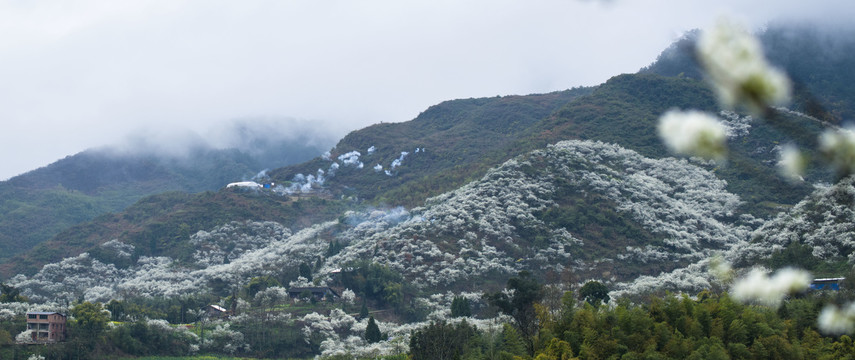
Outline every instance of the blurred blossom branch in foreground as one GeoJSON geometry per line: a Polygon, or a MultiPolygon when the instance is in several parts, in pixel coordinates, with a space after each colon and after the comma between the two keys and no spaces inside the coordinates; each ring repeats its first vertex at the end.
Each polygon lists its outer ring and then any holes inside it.
{"type": "Polygon", "coordinates": [[[691,110],[687,111],[669,110],[659,118],[658,132],[665,144],[672,152],[687,155],[704,157],[708,159],[723,160],[726,154],[726,129],[719,119],[713,115],[701,111],[691,110]]]}
{"type": "Polygon", "coordinates": [[[783,105],[789,102],[791,89],[790,81],[784,73],[770,65],[763,54],[760,42],[746,31],[743,27],[725,19],[720,19],[714,28],[702,32],[697,44],[698,58],[714,88],[722,105],[731,108],[741,105],[756,114],[762,114],[768,106],[783,105]]]}
{"type": "Polygon", "coordinates": [[[799,151],[797,147],[791,144],[789,144],[784,146],[781,151],[778,166],[781,173],[784,177],[797,181],[803,181],[804,172],[807,165],[807,158],[799,151]]]}
{"type": "Polygon", "coordinates": [[[732,289],[732,294],[735,299],[744,303],[756,303],[775,308],[779,306],[782,300],[788,295],[802,291],[806,289],[810,286],[812,279],[810,273],[801,269],[787,268],[781,269],[771,276],[768,276],[764,270],[754,268],[748,274],[736,281],[732,289]]]}
{"type": "Polygon", "coordinates": [[[712,276],[721,283],[726,284],[732,282],[734,275],[734,271],[730,263],[724,260],[720,254],[716,254],[710,259],[709,266],[709,271],[712,276]]]}
{"type": "Polygon", "coordinates": [[[852,332],[855,328],[855,303],[850,303],[842,308],[840,308],[835,305],[827,305],[819,315],[817,322],[818,322],[818,327],[823,333],[837,335],[852,332]]]}
{"type": "Polygon", "coordinates": [[[834,169],[841,178],[849,175],[855,172],[855,131],[852,129],[838,129],[836,130],[827,130],[821,135],[819,143],[819,149],[821,153],[830,166],[834,169]]]}

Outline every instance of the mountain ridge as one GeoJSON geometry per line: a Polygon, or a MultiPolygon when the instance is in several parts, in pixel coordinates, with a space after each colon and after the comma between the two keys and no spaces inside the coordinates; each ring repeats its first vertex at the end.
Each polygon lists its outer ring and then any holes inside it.
{"type": "MultiPolygon", "coordinates": [[[[523,153],[539,150],[565,139],[604,141],[651,158],[670,158],[656,135],[655,128],[659,114],[671,108],[694,108],[718,113],[718,106],[705,82],[687,77],[668,77],[646,72],[619,75],[594,88],[579,88],[547,94],[447,101],[431,107],[409,123],[377,124],[349,133],[327,154],[302,163],[269,171],[265,179],[279,185],[268,192],[247,192],[224,190],[210,196],[218,196],[225,191],[231,196],[243,196],[248,202],[279,197],[286,203],[298,199],[326,202],[331,214],[338,210],[405,205],[409,210],[423,206],[426,199],[449,193],[481,178],[492,169],[523,153]]],[[[775,123],[755,121],[739,113],[719,113],[737,132],[730,141],[731,151],[727,165],[704,162],[695,164],[725,180],[728,192],[742,198],[739,212],[764,218],[795,204],[813,190],[808,183],[790,183],[776,175],[775,165],[781,142],[790,140],[803,145],[815,140],[824,125],[793,112],[779,110],[772,112],[775,123]]],[[[588,217],[581,218],[596,222],[604,218],[618,218],[601,207],[588,217]]],[[[829,175],[814,168],[808,172],[808,181],[820,181],[829,175]]],[[[87,245],[91,247],[114,239],[102,238],[87,245]]],[[[540,216],[559,218],[563,215],[544,211],[540,216]]],[[[67,250],[74,254],[86,251],[85,246],[67,250]]],[[[595,227],[586,231],[608,239],[595,227]]],[[[5,273],[10,276],[15,266],[9,264],[5,273]]],[[[145,228],[161,226],[153,220],[145,228]]],[[[175,219],[181,218],[181,211],[175,211],[175,219]]],[[[180,221],[172,221],[169,226],[181,225],[180,221]]],[[[128,241],[118,233],[117,241],[128,241]]],[[[291,229],[298,231],[309,223],[291,229]]],[[[179,242],[189,240],[185,233],[179,242]]],[[[145,256],[158,255],[149,251],[145,256]]],[[[235,219],[248,219],[237,215],[235,219]]]]}
{"type": "Polygon", "coordinates": [[[290,141],[271,143],[262,136],[249,133],[255,139],[245,139],[246,144],[232,144],[238,147],[219,149],[204,143],[188,141],[183,150],[174,153],[161,149],[155,143],[143,143],[132,149],[121,149],[113,147],[91,149],[66,157],[48,165],[0,182],[0,262],[5,260],[51,238],[65,229],[103,214],[120,211],[146,195],[169,191],[196,193],[218,189],[231,182],[256,176],[263,169],[306,160],[322,152],[324,140],[320,137],[297,136],[290,141]]]}

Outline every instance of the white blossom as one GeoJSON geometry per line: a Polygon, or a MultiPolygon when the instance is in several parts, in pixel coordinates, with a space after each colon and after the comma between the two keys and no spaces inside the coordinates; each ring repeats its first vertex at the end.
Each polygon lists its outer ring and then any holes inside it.
{"type": "Polygon", "coordinates": [[[830,165],[834,169],[841,175],[848,175],[855,172],[855,130],[851,129],[840,129],[836,130],[826,130],[820,137],[820,141],[819,149],[830,165]]]}
{"type": "Polygon", "coordinates": [[[743,105],[753,112],[760,113],[768,106],[780,105],[789,101],[791,84],[784,73],[768,64],[763,54],[760,42],[739,25],[725,19],[720,19],[714,27],[703,32],[697,43],[697,52],[699,59],[714,87],[721,103],[728,108],[738,104],[743,105]]]}
{"type": "Polygon", "coordinates": [[[362,162],[358,161],[361,154],[359,151],[352,151],[341,155],[337,158],[345,165],[353,166],[362,167],[362,162]]]}
{"type": "Polygon", "coordinates": [[[704,112],[692,110],[687,111],[669,110],[660,117],[658,128],[659,135],[670,150],[676,153],[690,155],[695,155],[712,159],[722,159],[726,152],[726,129],[719,119],[712,115],[704,112]]]}
{"type": "Polygon", "coordinates": [[[800,181],[803,181],[804,172],[807,165],[807,159],[795,146],[790,144],[783,147],[780,152],[780,158],[777,165],[782,175],[787,178],[800,181]]]}
{"type": "Polygon", "coordinates": [[[733,286],[731,293],[734,298],[742,302],[754,302],[773,307],[777,307],[785,296],[806,289],[811,283],[811,275],[807,271],[790,268],[779,269],[772,277],[767,276],[766,272],[760,269],[754,268],[745,276],[737,280],[733,286]]]}
{"type": "Polygon", "coordinates": [[[855,303],[850,303],[842,308],[840,308],[835,305],[830,304],[825,306],[819,315],[817,320],[817,324],[820,331],[826,334],[835,335],[850,333],[855,330],[855,303]]]}
{"type": "Polygon", "coordinates": [[[16,335],[15,340],[16,342],[21,343],[27,343],[32,342],[33,330],[26,330],[16,335]]]}
{"type": "Polygon", "coordinates": [[[356,297],[356,296],[355,292],[349,289],[346,289],[342,291],[341,297],[344,302],[349,305],[353,305],[355,301],[356,297]]]}

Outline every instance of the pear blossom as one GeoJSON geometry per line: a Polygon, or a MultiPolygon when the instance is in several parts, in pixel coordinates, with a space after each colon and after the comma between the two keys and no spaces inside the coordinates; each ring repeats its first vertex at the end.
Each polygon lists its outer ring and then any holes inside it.
{"type": "Polygon", "coordinates": [[[731,281],[733,277],[733,270],[731,264],[724,260],[720,253],[710,259],[709,270],[713,277],[723,283],[727,283],[731,281]]]}
{"type": "Polygon", "coordinates": [[[843,308],[840,308],[835,305],[827,305],[821,312],[818,317],[817,322],[818,327],[824,334],[836,335],[849,333],[855,330],[855,303],[850,303],[843,308]]]}
{"type": "Polygon", "coordinates": [[[785,268],[778,271],[770,277],[761,269],[754,268],[744,277],[740,279],[733,285],[732,292],[733,297],[742,302],[753,302],[758,303],[772,307],[776,307],[780,304],[784,297],[789,294],[804,290],[808,288],[811,282],[811,275],[807,271],[791,268],[785,268]]]}
{"type": "Polygon", "coordinates": [[[726,152],[726,128],[718,118],[713,115],[704,112],[693,110],[685,111],[671,110],[660,116],[658,127],[659,135],[671,151],[682,154],[699,156],[710,159],[723,159],[726,152]]]}
{"type": "Polygon", "coordinates": [[[820,141],[819,150],[829,163],[831,167],[835,169],[839,175],[844,176],[851,174],[855,171],[855,130],[851,129],[841,129],[837,130],[826,130],[820,137],[820,141]]]}
{"type": "Polygon", "coordinates": [[[780,155],[780,159],[777,165],[782,175],[790,179],[799,181],[803,181],[804,172],[807,164],[807,160],[803,154],[793,145],[786,145],[781,150],[780,155]]]}
{"type": "Polygon", "coordinates": [[[731,108],[737,105],[742,105],[754,113],[761,113],[769,106],[786,104],[789,100],[791,89],[790,81],[783,72],[770,65],[765,58],[759,40],[752,36],[741,26],[726,19],[721,19],[714,27],[703,32],[697,43],[697,53],[700,61],[712,83],[722,105],[731,108]]]}

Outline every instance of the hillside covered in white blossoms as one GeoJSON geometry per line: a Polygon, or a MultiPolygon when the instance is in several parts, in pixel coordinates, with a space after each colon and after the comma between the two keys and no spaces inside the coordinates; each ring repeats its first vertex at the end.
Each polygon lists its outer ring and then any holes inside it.
{"type": "MultiPolygon", "coordinates": [[[[86,253],[46,266],[34,276],[19,275],[10,281],[32,300],[46,302],[58,299],[106,302],[114,298],[188,295],[210,291],[209,285],[216,281],[240,285],[261,274],[278,275],[278,271],[320,261],[316,277],[322,283],[331,272],[366,259],[397,271],[416,286],[429,291],[462,290],[478,284],[500,283],[523,269],[552,274],[552,279],[572,278],[579,282],[590,279],[602,279],[624,287],[641,275],[656,276],[678,270],[746,240],[753,229],[751,216],[739,214],[740,199],[725,190],[725,183],[705,168],[680,158],[650,159],[616,145],[587,141],[565,141],[514,159],[488,172],[483,178],[454,191],[429,199],[422,208],[348,211],[336,221],[321,223],[295,232],[276,222],[235,222],[191,235],[190,243],[195,249],[192,259],[141,257],[134,262],[102,262],[86,253]],[[342,246],[338,253],[322,257],[332,242],[342,246]]],[[[102,250],[112,252],[114,259],[130,259],[134,246],[114,240],[101,245],[102,250]]]]}

